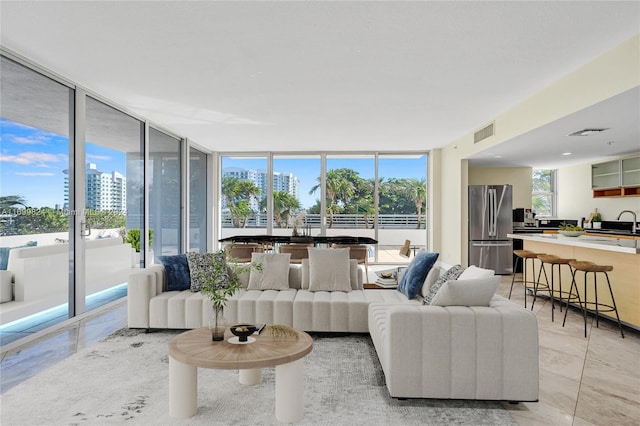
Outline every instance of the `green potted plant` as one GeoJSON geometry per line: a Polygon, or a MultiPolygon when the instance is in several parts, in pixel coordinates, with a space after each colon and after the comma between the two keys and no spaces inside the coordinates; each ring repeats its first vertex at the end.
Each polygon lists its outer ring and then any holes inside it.
{"type": "MultiPolygon", "coordinates": [[[[132,228],[127,231],[125,239],[125,243],[130,243],[132,247],[138,254],[140,251],[140,229],[136,228],[132,228]]],[[[148,232],[148,246],[151,247],[153,242],[153,230],[150,229],[148,232]]]]}
{"type": "Polygon", "coordinates": [[[601,229],[601,225],[602,219],[601,213],[600,213],[596,211],[593,216],[592,218],[593,228],[596,229],[601,229]]]}
{"type": "Polygon", "coordinates": [[[192,286],[199,287],[201,293],[209,297],[212,303],[213,312],[209,323],[212,334],[212,340],[216,341],[223,340],[225,329],[223,315],[223,311],[228,299],[236,293],[241,287],[240,275],[249,272],[253,269],[261,270],[263,265],[254,263],[242,264],[228,259],[227,251],[223,249],[213,253],[187,253],[191,276],[192,286]]]}

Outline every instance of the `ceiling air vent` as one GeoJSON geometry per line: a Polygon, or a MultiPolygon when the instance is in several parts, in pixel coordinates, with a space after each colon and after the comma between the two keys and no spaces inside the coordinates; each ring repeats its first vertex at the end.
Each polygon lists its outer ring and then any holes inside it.
{"type": "Polygon", "coordinates": [[[490,137],[494,135],[494,124],[492,121],[492,123],[474,133],[474,143],[477,143],[490,137]]]}
{"type": "Polygon", "coordinates": [[[608,128],[587,128],[570,134],[567,136],[587,136],[591,134],[596,133],[602,132],[606,130],[608,130],[608,128]]]}

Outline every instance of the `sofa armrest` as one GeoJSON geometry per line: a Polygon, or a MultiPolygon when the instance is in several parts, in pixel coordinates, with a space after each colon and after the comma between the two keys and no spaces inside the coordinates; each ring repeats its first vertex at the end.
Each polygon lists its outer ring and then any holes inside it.
{"type": "Polygon", "coordinates": [[[452,306],[447,307],[401,304],[371,304],[369,308],[369,324],[370,332],[385,374],[390,394],[395,397],[411,397],[535,401],[538,397],[538,335],[537,320],[534,314],[510,302],[494,299],[489,307],[474,307],[452,306]]]}
{"type": "Polygon", "coordinates": [[[128,286],[128,298],[127,302],[128,324],[129,328],[150,328],[150,300],[157,295],[161,293],[164,288],[164,267],[157,265],[140,270],[129,275],[128,286]]]}
{"type": "Polygon", "coordinates": [[[6,270],[0,270],[0,303],[4,303],[13,300],[13,290],[12,286],[13,272],[6,270]]]}

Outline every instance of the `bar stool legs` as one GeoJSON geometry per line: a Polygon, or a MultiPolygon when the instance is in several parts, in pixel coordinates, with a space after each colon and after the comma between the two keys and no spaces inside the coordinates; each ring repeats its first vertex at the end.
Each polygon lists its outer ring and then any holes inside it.
{"type": "Polygon", "coordinates": [[[573,269],[570,264],[570,261],[575,261],[575,259],[565,259],[554,255],[540,254],[539,253],[538,258],[541,262],[541,267],[538,276],[538,285],[534,294],[534,304],[536,299],[541,274],[544,273],[546,285],[546,288],[542,289],[548,291],[551,300],[552,310],[552,322],[554,321],[555,299],[559,299],[560,312],[562,312],[562,302],[566,293],[568,298],[571,299],[573,295],[569,292],[564,292],[562,288],[562,280],[561,265],[568,265],[573,278],[573,269]],[[557,293],[555,287],[555,275],[554,266],[557,266],[558,282],[558,288],[557,293]],[[546,264],[550,265],[551,281],[549,282],[545,266],[546,264]]]}
{"type": "Polygon", "coordinates": [[[527,260],[531,260],[531,274],[535,277],[535,266],[534,262],[538,257],[539,254],[532,252],[528,250],[514,250],[514,254],[517,256],[515,265],[514,266],[514,272],[512,277],[512,281],[509,294],[509,300],[511,297],[514,283],[518,283],[522,282],[524,285],[524,307],[527,308],[527,289],[535,289],[538,284],[534,281],[529,281],[527,271],[527,260]],[[523,269],[523,280],[515,280],[515,271],[517,267],[519,261],[522,261],[523,269]],[[531,287],[526,286],[528,283],[532,285],[531,287]]]}
{"type": "MultiPolygon", "coordinates": [[[[583,296],[584,304],[578,299],[581,308],[583,312],[584,326],[584,336],[587,337],[587,312],[589,304],[594,307],[596,319],[596,327],[599,327],[599,312],[615,312],[618,325],[622,338],[624,338],[624,335],[615,300],[608,274],[609,271],[613,270],[613,267],[608,265],[598,265],[594,263],[585,261],[571,261],[570,266],[574,269],[573,274],[572,284],[570,292],[575,288],[577,293],[576,273],[579,271],[584,272],[584,291],[583,296]],[[604,273],[607,283],[611,299],[611,305],[598,302],[597,281],[597,273],[604,273]],[[593,273],[594,280],[593,283],[595,296],[594,297],[595,302],[588,302],[588,288],[587,278],[589,273],[593,273]]],[[[568,310],[566,308],[563,324],[565,324],[568,310]]]]}

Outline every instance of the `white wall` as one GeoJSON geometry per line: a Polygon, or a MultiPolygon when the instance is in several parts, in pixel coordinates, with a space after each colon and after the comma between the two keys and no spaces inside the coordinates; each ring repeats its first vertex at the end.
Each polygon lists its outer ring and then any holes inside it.
{"type": "Polygon", "coordinates": [[[502,168],[469,168],[468,172],[469,176],[468,185],[488,185],[511,184],[513,188],[513,200],[512,204],[513,208],[531,208],[532,180],[532,168],[528,167],[511,168],[506,167],[502,168]]]}
{"type": "MultiPolygon", "coordinates": [[[[640,197],[605,197],[593,198],[593,192],[591,186],[591,163],[574,166],[558,169],[558,204],[557,217],[564,219],[579,219],[587,216],[597,208],[602,214],[603,220],[615,220],[622,210],[633,210],[640,221],[640,197]]],[[[633,219],[631,215],[627,214],[620,219],[628,222],[633,219]]]]}
{"type": "MultiPolygon", "coordinates": [[[[474,154],[485,151],[510,139],[628,90],[640,86],[640,33],[616,48],[587,64],[497,117],[494,118],[495,128],[499,130],[495,135],[474,145],[472,132],[454,141],[439,151],[440,162],[438,166],[442,172],[442,179],[431,189],[439,194],[441,205],[435,207],[441,210],[439,216],[434,216],[432,229],[442,229],[441,246],[432,248],[440,252],[442,261],[448,264],[467,263],[467,219],[466,196],[468,180],[468,171],[467,158],[474,154]],[[612,70],[615,70],[615,78],[612,78],[612,70]]],[[[479,123],[478,128],[482,127],[485,123],[479,123]]]]}

